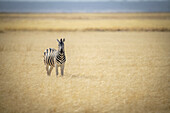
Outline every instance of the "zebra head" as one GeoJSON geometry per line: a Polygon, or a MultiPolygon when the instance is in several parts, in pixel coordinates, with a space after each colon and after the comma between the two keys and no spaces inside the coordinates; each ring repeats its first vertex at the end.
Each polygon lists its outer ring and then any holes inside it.
{"type": "Polygon", "coordinates": [[[62,37],[59,41],[57,38],[58,44],[58,50],[60,53],[64,53],[64,45],[65,39],[62,39],[62,37]]]}

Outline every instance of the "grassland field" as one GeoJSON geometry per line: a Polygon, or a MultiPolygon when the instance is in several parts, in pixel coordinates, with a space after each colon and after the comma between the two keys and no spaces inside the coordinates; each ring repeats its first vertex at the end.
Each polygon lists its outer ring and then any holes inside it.
{"type": "Polygon", "coordinates": [[[136,14],[130,14],[0,14],[0,86],[0,113],[169,113],[170,109],[170,31],[170,13],[136,14]],[[65,48],[67,60],[65,66],[65,75],[56,77],[54,69],[51,76],[47,76],[44,63],[43,62],[43,53],[46,48],[57,48],[57,38],[65,38],[65,48]]]}
{"type": "Polygon", "coordinates": [[[0,31],[52,31],[170,31],[170,13],[107,13],[85,14],[81,13],[65,14],[60,13],[58,14],[2,14],[4,13],[0,14],[0,31]]]}

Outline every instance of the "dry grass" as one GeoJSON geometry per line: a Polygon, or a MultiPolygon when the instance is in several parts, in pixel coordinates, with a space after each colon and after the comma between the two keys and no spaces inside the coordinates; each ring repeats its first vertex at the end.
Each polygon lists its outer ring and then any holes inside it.
{"type": "Polygon", "coordinates": [[[170,31],[170,13],[128,13],[130,14],[124,13],[114,13],[102,14],[104,13],[98,14],[82,14],[76,13],[78,14],[0,14],[0,30],[3,31],[26,31],[77,31],[170,31]]]}
{"type": "Polygon", "coordinates": [[[0,86],[0,112],[3,113],[9,112],[22,113],[52,113],[56,112],[61,113],[70,113],[74,112],[81,113],[99,113],[97,112],[106,113],[130,113],[168,113],[170,110],[169,80],[170,81],[170,33],[168,32],[90,32],[7,32],[3,33],[0,33],[0,86]],[[46,75],[45,67],[43,63],[43,57],[42,57],[44,49],[50,47],[57,47],[55,39],[62,37],[66,37],[66,50],[67,60],[64,77],[56,77],[54,69],[50,77],[46,75]]]}

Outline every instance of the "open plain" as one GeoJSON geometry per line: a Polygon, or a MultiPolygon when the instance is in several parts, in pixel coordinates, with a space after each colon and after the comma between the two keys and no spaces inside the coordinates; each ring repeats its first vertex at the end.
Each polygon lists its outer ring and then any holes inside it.
{"type": "MultiPolygon", "coordinates": [[[[4,22],[4,26],[0,26],[1,30],[0,37],[0,113],[130,113],[168,113],[170,110],[170,57],[170,32],[146,32],[142,31],[138,32],[130,31],[131,32],[123,31],[116,32],[110,31],[81,31],[76,30],[75,32],[71,31],[52,30],[52,31],[35,30],[16,29],[18,28],[11,24],[10,30],[5,28],[6,24],[4,22]],[[57,48],[57,38],[65,38],[65,48],[67,60],[65,66],[65,75],[56,77],[54,69],[51,76],[47,76],[44,63],[43,62],[43,53],[45,49],[50,47],[57,48]]],[[[3,21],[9,21],[9,23],[15,20],[5,19],[3,21]]],[[[169,29],[169,25],[168,25],[164,27],[169,29]]],[[[9,16],[3,18],[10,18],[9,16]]]]}

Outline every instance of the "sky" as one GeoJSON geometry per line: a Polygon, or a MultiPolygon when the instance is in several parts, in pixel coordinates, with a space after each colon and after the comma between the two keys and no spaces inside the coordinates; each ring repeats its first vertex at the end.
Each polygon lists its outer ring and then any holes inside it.
{"type": "Polygon", "coordinates": [[[0,12],[48,12],[46,13],[51,12],[170,12],[170,0],[0,0],[0,12]],[[111,2],[106,2],[109,1],[111,2]]]}
{"type": "Polygon", "coordinates": [[[48,1],[66,1],[73,2],[71,1],[75,2],[74,1],[84,2],[89,1],[87,2],[94,1],[99,1],[97,2],[106,1],[119,1],[117,2],[121,1],[119,2],[124,1],[129,1],[127,2],[134,1],[132,2],[137,1],[135,2],[142,1],[170,1],[170,0],[0,0],[1,1],[35,1],[36,3],[36,1],[40,2],[43,1],[41,2],[48,1]]]}

